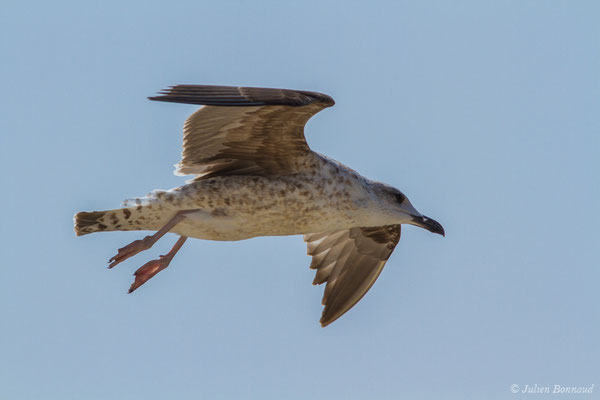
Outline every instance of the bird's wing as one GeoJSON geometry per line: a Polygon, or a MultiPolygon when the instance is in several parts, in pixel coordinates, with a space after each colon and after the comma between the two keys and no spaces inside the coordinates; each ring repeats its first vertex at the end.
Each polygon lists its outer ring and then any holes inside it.
{"type": "Polygon", "coordinates": [[[304,125],[314,115],[324,108],[334,105],[333,99],[326,95],[314,92],[277,89],[223,86],[185,85],[177,85],[163,91],[157,97],[149,97],[150,100],[205,105],[186,119],[184,127],[182,159],[174,173],[181,175],[196,174],[198,179],[221,175],[281,175],[300,171],[307,162],[307,156],[311,153],[304,136],[304,125]]]}
{"type": "Polygon", "coordinates": [[[401,229],[400,225],[390,225],[379,227],[355,228],[330,232],[308,234],[304,235],[304,239],[307,243],[307,254],[313,257],[310,268],[318,270],[312,284],[320,284],[327,282],[322,303],[325,307],[320,322],[322,326],[326,326],[337,319],[355,305],[371,287],[378,277],[400,238],[401,229]]]}

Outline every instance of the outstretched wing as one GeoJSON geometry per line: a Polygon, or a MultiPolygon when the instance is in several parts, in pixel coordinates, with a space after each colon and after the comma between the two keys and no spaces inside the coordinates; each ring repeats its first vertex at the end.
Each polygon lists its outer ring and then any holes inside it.
{"type": "Polygon", "coordinates": [[[304,235],[304,239],[307,243],[307,253],[313,257],[310,268],[318,270],[312,284],[320,284],[327,282],[322,303],[325,307],[320,322],[322,326],[326,326],[334,321],[350,309],[362,298],[375,282],[398,242],[400,238],[401,228],[399,224],[378,227],[358,228],[322,233],[316,233],[304,235]]]}
{"type": "Polygon", "coordinates": [[[304,136],[304,126],[309,119],[324,108],[334,105],[333,99],[326,95],[314,92],[277,89],[223,86],[189,85],[177,85],[160,92],[160,96],[149,97],[150,100],[205,105],[185,120],[182,159],[175,172],[178,175],[195,174],[199,178],[223,175],[281,175],[300,171],[307,162],[307,156],[311,153],[304,136]]]}

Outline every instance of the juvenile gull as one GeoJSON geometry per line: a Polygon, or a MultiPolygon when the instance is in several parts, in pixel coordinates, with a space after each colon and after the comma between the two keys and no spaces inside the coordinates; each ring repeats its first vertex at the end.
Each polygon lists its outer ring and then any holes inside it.
{"type": "Polygon", "coordinates": [[[234,241],[255,237],[303,234],[312,260],[310,268],[317,270],[313,284],[326,284],[323,300],[324,310],[320,321],[322,326],[330,324],[356,304],[370,288],[378,277],[400,238],[401,224],[412,224],[442,235],[445,231],[438,222],[419,213],[402,192],[391,186],[368,179],[343,164],[311,150],[304,137],[304,126],[311,117],[323,109],[334,105],[333,99],[321,93],[281,89],[195,85],[177,85],[163,91],[149,100],[204,105],[186,120],[184,127],[182,160],[176,167],[175,175],[196,175],[186,185],[167,191],[153,191],[147,197],[126,201],[123,208],[105,211],[83,212],[75,214],[75,231],[77,235],[105,231],[149,230],[157,232],[122,248],[109,260],[109,269],[150,247],[168,231],[179,235],[177,242],[167,254],[145,264],[135,272],[135,280],[129,289],[131,293],[167,266],[188,237],[211,240],[234,241]]]}

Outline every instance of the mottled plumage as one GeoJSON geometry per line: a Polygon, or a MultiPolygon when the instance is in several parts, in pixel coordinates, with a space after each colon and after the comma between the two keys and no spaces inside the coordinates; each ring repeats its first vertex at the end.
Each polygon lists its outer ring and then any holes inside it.
{"type": "Polygon", "coordinates": [[[419,213],[402,193],[393,187],[367,179],[351,169],[310,149],[304,137],[304,125],[315,114],[335,103],[330,97],[319,93],[292,90],[214,86],[178,85],[164,91],[152,100],[204,105],[185,121],[182,160],[177,166],[176,175],[196,175],[189,184],[167,191],[155,191],[143,198],[128,200],[121,209],[78,213],[75,217],[75,231],[79,235],[102,231],[155,230],[155,234],[124,247],[110,261],[110,267],[150,247],[168,231],[182,236],[170,253],[148,263],[138,270],[130,293],[168,265],[187,237],[227,241],[247,239],[253,237],[304,234],[312,260],[311,268],[318,270],[313,284],[327,283],[323,300],[325,307],[321,320],[323,326],[333,322],[360,300],[376,280],[400,238],[400,224],[407,223],[423,227],[433,232],[443,234],[441,225],[419,213]]]}

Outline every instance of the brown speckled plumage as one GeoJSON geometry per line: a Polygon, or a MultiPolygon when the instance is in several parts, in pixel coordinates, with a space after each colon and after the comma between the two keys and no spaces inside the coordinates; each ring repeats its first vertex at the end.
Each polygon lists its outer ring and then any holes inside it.
{"type": "Polygon", "coordinates": [[[273,89],[214,86],[180,85],[166,90],[152,100],[206,105],[190,116],[184,126],[184,147],[181,161],[177,166],[176,174],[192,174],[196,177],[186,185],[167,191],[154,191],[145,197],[126,201],[122,209],[78,213],[75,217],[75,230],[78,236],[101,231],[151,230],[157,233],[123,247],[111,261],[110,267],[150,247],[165,233],[172,232],[182,237],[167,255],[151,261],[138,270],[130,292],[136,289],[168,265],[187,237],[213,240],[232,241],[255,237],[303,234],[313,260],[310,267],[317,270],[314,284],[327,283],[323,303],[325,307],[320,323],[325,326],[337,319],[358,302],[375,281],[400,238],[400,223],[410,223],[443,235],[443,230],[437,222],[421,215],[397,189],[368,179],[340,163],[310,150],[304,138],[304,124],[317,112],[335,103],[329,96],[313,92],[273,89]]]}

